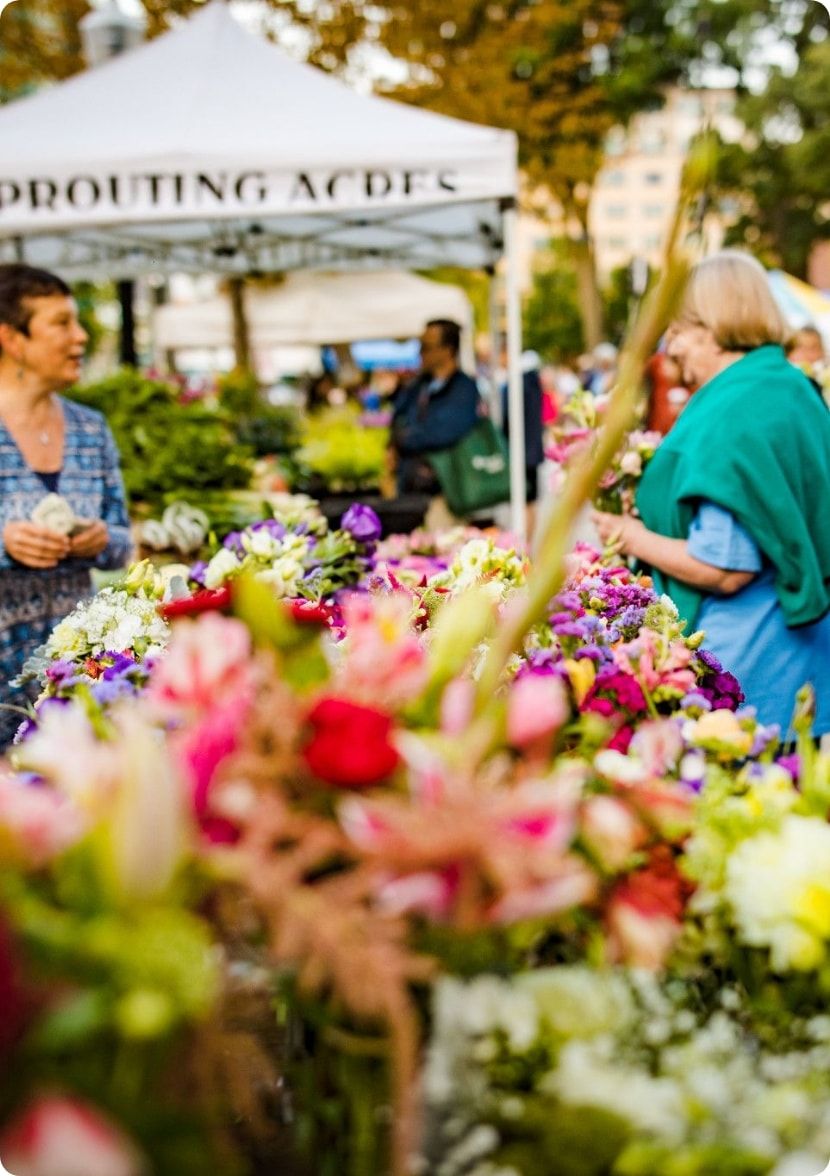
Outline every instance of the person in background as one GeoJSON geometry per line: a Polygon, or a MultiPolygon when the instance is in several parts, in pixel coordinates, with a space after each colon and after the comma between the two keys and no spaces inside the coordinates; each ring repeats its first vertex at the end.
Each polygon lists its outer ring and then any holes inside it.
{"type": "MultiPolygon", "coordinates": [[[[527,517],[525,533],[530,536],[534,535],[535,519],[535,507],[539,494],[539,470],[544,460],[543,427],[543,389],[540,376],[540,358],[536,352],[528,350],[521,355],[524,413],[524,435],[527,517]]],[[[502,420],[504,432],[509,437],[510,422],[508,385],[504,383],[501,389],[502,420]]]]}
{"type": "Polygon", "coordinates": [[[790,362],[806,371],[811,375],[826,363],[826,355],[822,335],[815,326],[805,325],[794,332],[787,345],[787,356],[790,362]]]}
{"type": "Polygon", "coordinates": [[[595,396],[603,396],[610,392],[615,379],[618,356],[618,349],[611,342],[602,342],[595,347],[591,356],[591,368],[586,374],[582,385],[595,396]]]}
{"type": "MultiPolygon", "coordinates": [[[[398,493],[425,493],[436,497],[440,496],[440,485],[426,456],[431,451],[445,449],[454,445],[473,429],[482,410],[477,384],[459,367],[460,327],[453,320],[436,319],[427,323],[421,338],[422,372],[394,396],[391,429],[391,440],[396,462],[398,493]]],[[[452,517],[445,507],[446,519],[441,516],[440,505],[435,505],[427,526],[453,522],[452,517]]]]}
{"type": "Polygon", "coordinates": [[[778,724],[785,737],[790,726],[796,692],[806,681],[813,684],[817,697],[816,736],[830,731],[830,413],[814,386],[785,356],[783,345],[789,332],[769,289],[764,268],[747,254],[727,250],[702,261],[692,273],[668,347],[689,386],[700,386],[648,466],[638,488],[636,503],[640,518],[594,512],[594,522],[604,543],[617,539],[622,552],[652,568],[657,590],[671,595],[689,629],[706,631],[705,646],[739,681],[763,724],[778,724]]]}
{"type": "MultiPolygon", "coordinates": [[[[30,655],[46,640],[53,626],[91,592],[90,570],[118,568],[126,563],[132,547],[117,449],[102,415],[58,395],[79,379],[87,336],[79,322],[70,289],[58,276],[20,264],[0,265],[0,591],[0,704],[25,706],[26,696],[9,685],[30,655]],[[59,493],[76,518],[70,535],[32,521],[33,513],[48,493],[59,493]]],[[[10,739],[23,717],[13,711],[0,710],[0,746],[10,739]]]]}
{"type": "Polygon", "coordinates": [[[647,363],[645,372],[647,385],[649,389],[649,409],[647,423],[647,428],[665,435],[671,429],[692,394],[689,389],[683,385],[680,367],[676,360],[664,350],[656,353],[647,363]]]}

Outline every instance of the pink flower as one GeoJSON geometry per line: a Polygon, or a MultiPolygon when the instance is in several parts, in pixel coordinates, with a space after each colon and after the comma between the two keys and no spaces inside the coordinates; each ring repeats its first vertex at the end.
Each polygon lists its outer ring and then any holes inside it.
{"type": "Polygon", "coordinates": [[[15,861],[36,869],[45,865],[81,839],[87,828],[87,819],[74,800],[47,786],[34,786],[7,772],[0,775],[0,855],[6,862],[10,857],[15,861]]]}
{"type": "Polygon", "coordinates": [[[624,866],[634,852],[643,846],[648,839],[648,832],[643,824],[625,803],[608,795],[598,795],[588,799],[583,808],[581,831],[582,838],[591,852],[596,855],[603,867],[612,871],[617,870],[624,866]]]}
{"type": "Polygon", "coordinates": [[[12,1122],[0,1138],[0,1157],[4,1166],[15,1176],[139,1176],[145,1169],[142,1159],[132,1143],[93,1109],[77,1100],[63,1097],[45,1097],[32,1104],[12,1122]]]}
{"type": "Polygon", "coordinates": [[[652,693],[660,687],[674,689],[681,697],[692,690],[696,682],[695,672],[690,666],[693,654],[681,639],[670,643],[667,649],[661,649],[659,635],[648,629],[643,629],[636,640],[626,645],[617,646],[613,652],[615,662],[625,673],[636,676],[647,692],[652,693]]]}
{"type": "Polygon", "coordinates": [[[158,664],[151,679],[149,697],[153,706],[165,716],[173,718],[200,716],[218,706],[250,697],[252,691],[251,640],[249,631],[241,621],[209,611],[193,621],[182,621],[177,624],[168,651],[158,664]]]}
{"type": "Polygon", "coordinates": [[[656,970],[662,967],[680,935],[686,902],[693,889],[691,884],[681,876],[669,847],[663,845],[653,848],[648,866],[627,876],[616,887],[607,912],[607,922],[610,933],[609,948],[613,959],[631,966],[656,970]]]}
{"type": "Polygon", "coordinates": [[[507,707],[507,741],[516,748],[548,751],[554,735],[568,718],[569,708],[567,694],[563,684],[558,678],[550,676],[527,675],[515,682],[510,689],[507,707]]]}
{"type": "Polygon", "coordinates": [[[334,681],[339,690],[357,703],[393,712],[420,695],[427,681],[428,669],[425,648],[410,623],[413,607],[412,599],[402,591],[383,596],[371,597],[355,593],[348,597],[342,605],[347,638],[340,648],[342,659],[335,672],[334,681]]]}
{"type": "Polygon", "coordinates": [[[475,698],[475,687],[473,681],[458,678],[450,681],[445,688],[441,700],[441,728],[444,733],[451,736],[458,735],[464,731],[472,718],[475,698]]]}
{"type": "Polygon", "coordinates": [[[171,735],[171,744],[181,775],[188,786],[193,810],[205,834],[212,840],[226,841],[234,839],[233,828],[225,821],[217,822],[210,810],[210,791],[222,763],[237,750],[254,697],[255,679],[250,633],[242,622],[209,611],[192,622],[182,621],[177,624],[170,647],[154,672],[148,694],[149,704],[161,717],[180,723],[181,727],[171,735]]]}
{"type": "Polygon", "coordinates": [[[684,748],[683,739],[678,721],[671,719],[646,722],[639,726],[631,742],[631,751],[643,764],[648,774],[658,778],[665,776],[675,768],[684,748]]]}

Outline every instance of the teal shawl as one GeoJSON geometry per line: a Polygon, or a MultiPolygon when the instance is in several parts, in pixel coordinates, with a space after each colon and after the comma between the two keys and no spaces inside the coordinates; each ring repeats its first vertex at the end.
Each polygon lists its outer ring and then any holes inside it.
{"type": "MultiPolygon", "coordinates": [[[[645,471],[635,500],[645,527],[670,538],[686,539],[700,501],[707,500],[730,512],[751,536],[775,571],[775,590],[789,627],[816,622],[830,607],[830,414],[813,384],[787,360],[780,346],[765,345],[747,353],[702,387],[692,398],[645,471]]],[[[704,594],[694,587],[654,571],[655,587],[671,596],[682,615],[693,629],[704,594]]]]}

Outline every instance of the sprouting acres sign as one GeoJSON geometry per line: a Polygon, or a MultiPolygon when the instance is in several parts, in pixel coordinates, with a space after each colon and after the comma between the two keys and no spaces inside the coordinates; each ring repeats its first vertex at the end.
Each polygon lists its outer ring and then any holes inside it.
{"type": "Polygon", "coordinates": [[[86,170],[60,177],[44,173],[23,177],[0,177],[0,232],[9,224],[31,227],[57,227],[63,222],[177,218],[184,216],[245,214],[258,211],[272,213],[429,203],[455,199],[464,195],[458,173],[453,168],[405,167],[354,168],[274,172],[262,170],[145,170],[121,173],[86,170]]]}

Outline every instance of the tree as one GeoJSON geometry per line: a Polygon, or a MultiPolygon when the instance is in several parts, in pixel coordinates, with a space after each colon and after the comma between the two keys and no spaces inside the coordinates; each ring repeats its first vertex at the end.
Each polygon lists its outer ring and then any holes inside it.
{"type": "Polygon", "coordinates": [[[779,266],[798,276],[806,279],[809,256],[815,241],[830,238],[830,90],[826,84],[830,69],[830,38],[807,44],[796,72],[791,76],[776,68],[764,93],[746,97],[737,111],[748,129],[748,136],[739,143],[722,145],[715,192],[725,212],[734,214],[727,235],[727,243],[747,246],[768,264],[779,266]]]}

